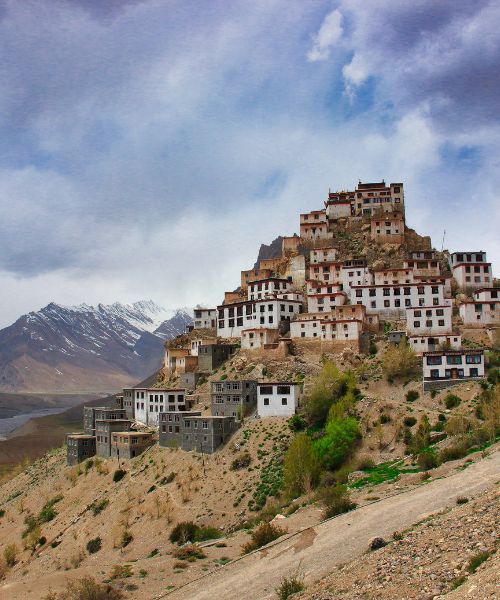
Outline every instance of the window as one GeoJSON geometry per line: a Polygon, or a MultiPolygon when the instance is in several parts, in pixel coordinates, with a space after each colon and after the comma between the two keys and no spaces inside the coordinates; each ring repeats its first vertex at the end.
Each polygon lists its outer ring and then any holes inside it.
{"type": "Polygon", "coordinates": [[[441,365],[442,363],[442,356],[427,356],[427,365],[441,365]]]}
{"type": "Polygon", "coordinates": [[[404,295],[411,295],[411,288],[404,288],[404,295]]]}
{"type": "Polygon", "coordinates": [[[469,373],[470,377],[478,377],[478,369],[476,368],[470,368],[470,369],[469,373]]]}
{"type": "Polygon", "coordinates": [[[432,379],[439,379],[439,370],[437,369],[431,369],[430,371],[430,375],[432,379]]]}
{"type": "Polygon", "coordinates": [[[481,356],[479,355],[466,355],[466,364],[481,364],[481,356]]]}
{"type": "Polygon", "coordinates": [[[375,297],[376,295],[376,289],[370,289],[369,292],[369,296],[371,297],[375,297]]]}
{"type": "Polygon", "coordinates": [[[437,309],[436,311],[436,315],[439,316],[444,316],[444,310],[442,309],[437,309]]]}
{"type": "Polygon", "coordinates": [[[445,326],[445,321],[444,319],[440,319],[439,321],[438,319],[438,326],[443,327],[445,326]]]}
{"type": "Polygon", "coordinates": [[[414,321],[413,326],[415,328],[420,328],[420,321],[414,321]]]}
{"type": "Polygon", "coordinates": [[[281,401],[283,406],[286,406],[288,402],[288,399],[286,398],[282,398],[281,401]]]}
{"type": "Polygon", "coordinates": [[[389,308],[390,306],[390,301],[388,300],[384,300],[384,306],[385,308],[389,308]]]}
{"type": "Polygon", "coordinates": [[[421,295],[425,293],[425,288],[422,286],[418,286],[417,291],[418,294],[421,295]]]}
{"type": "Polygon", "coordinates": [[[383,291],[383,296],[390,296],[390,288],[384,288],[383,291]]]}
{"type": "Polygon", "coordinates": [[[290,393],[290,386],[284,385],[286,386],[281,385],[279,386],[277,386],[277,394],[283,395],[285,394],[289,395],[290,393]]]}
{"type": "Polygon", "coordinates": [[[273,393],[272,386],[260,386],[259,389],[260,394],[262,395],[271,394],[273,393]]]}
{"type": "Polygon", "coordinates": [[[445,358],[447,358],[447,364],[452,365],[458,364],[462,364],[462,356],[458,355],[449,355],[445,358]]]}
{"type": "Polygon", "coordinates": [[[269,406],[270,402],[269,398],[264,398],[263,401],[264,406],[269,406]]]}

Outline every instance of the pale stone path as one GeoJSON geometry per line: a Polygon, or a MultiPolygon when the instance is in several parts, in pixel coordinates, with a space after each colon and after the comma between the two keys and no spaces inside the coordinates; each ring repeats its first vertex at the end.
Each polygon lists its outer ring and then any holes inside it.
{"type": "Polygon", "coordinates": [[[465,496],[470,498],[491,487],[500,480],[500,452],[495,452],[492,456],[473,464],[466,469],[442,479],[436,480],[417,488],[368,505],[277,541],[265,548],[243,557],[176,590],[157,597],[172,600],[262,600],[276,598],[275,590],[282,577],[293,574],[299,565],[307,585],[331,573],[340,564],[348,562],[365,552],[371,539],[377,535],[389,539],[393,532],[408,528],[430,514],[455,505],[457,497],[465,496]]]}

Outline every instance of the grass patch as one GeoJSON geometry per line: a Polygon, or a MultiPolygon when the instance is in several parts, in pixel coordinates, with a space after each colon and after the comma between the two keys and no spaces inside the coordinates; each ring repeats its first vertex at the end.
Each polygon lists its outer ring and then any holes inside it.
{"type": "Polygon", "coordinates": [[[472,557],[469,562],[467,569],[471,574],[475,573],[479,566],[489,558],[491,553],[487,551],[485,552],[480,552],[472,557]]]}
{"type": "Polygon", "coordinates": [[[421,470],[417,467],[404,467],[404,461],[398,460],[381,463],[365,470],[368,475],[350,484],[349,487],[356,489],[362,488],[368,485],[377,485],[387,481],[394,481],[400,474],[409,473],[416,473],[421,470]]]}

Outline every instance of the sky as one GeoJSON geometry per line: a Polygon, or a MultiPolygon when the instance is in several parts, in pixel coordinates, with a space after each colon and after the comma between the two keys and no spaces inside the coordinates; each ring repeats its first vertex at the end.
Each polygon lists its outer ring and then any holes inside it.
{"type": "Polygon", "coordinates": [[[500,3],[493,0],[370,0],[245,0],[219,0],[0,0],[0,327],[52,301],[62,304],[129,302],[150,297],[167,308],[221,303],[224,291],[238,286],[240,270],[253,267],[260,244],[299,231],[299,213],[321,208],[329,189],[353,189],[358,181],[404,181],[407,224],[432,240],[439,250],[446,229],[444,247],[452,251],[485,250],[499,276],[500,172],[500,3]]]}

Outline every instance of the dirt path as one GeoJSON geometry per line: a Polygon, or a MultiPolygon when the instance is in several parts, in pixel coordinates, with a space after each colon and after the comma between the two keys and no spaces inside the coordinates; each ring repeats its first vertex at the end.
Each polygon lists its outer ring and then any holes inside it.
{"type": "Polygon", "coordinates": [[[500,478],[500,451],[472,465],[465,470],[410,491],[380,501],[299,532],[225,566],[178,589],[157,598],[200,600],[220,599],[229,600],[260,600],[276,598],[275,589],[282,577],[294,573],[299,565],[307,585],[331,573],[335,566],[353,559],[365,552],[371,539],[376,536],[389,538],[394,531],[405,529],[431,514],[456,504],[456,498],[460,496],[474,496],[495,484],[500,478]]]}

